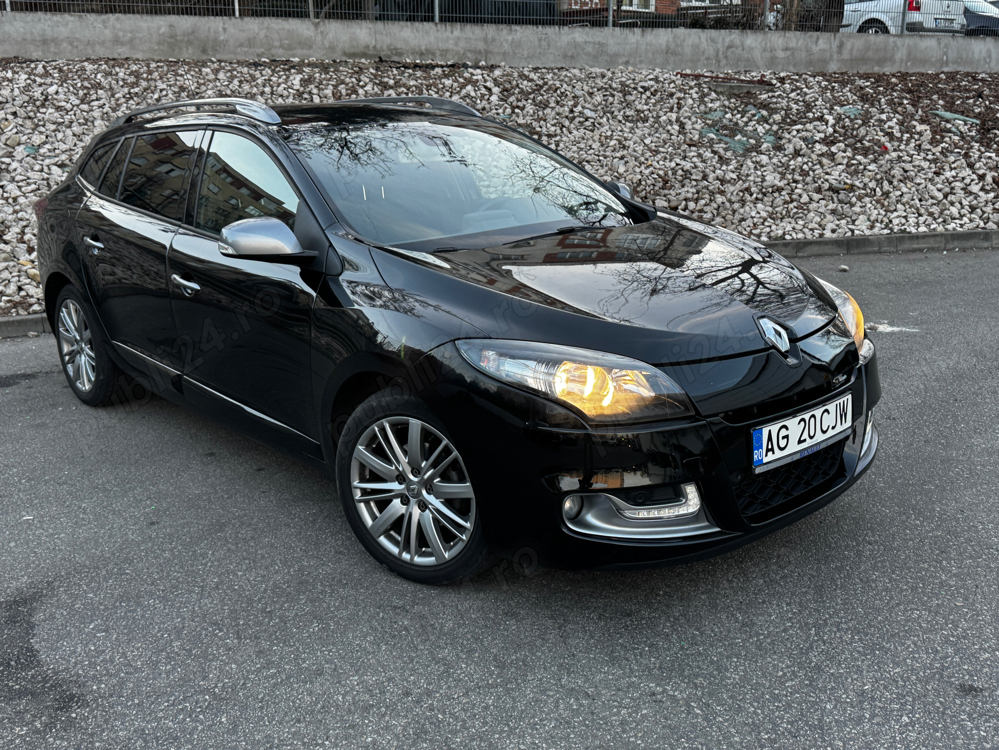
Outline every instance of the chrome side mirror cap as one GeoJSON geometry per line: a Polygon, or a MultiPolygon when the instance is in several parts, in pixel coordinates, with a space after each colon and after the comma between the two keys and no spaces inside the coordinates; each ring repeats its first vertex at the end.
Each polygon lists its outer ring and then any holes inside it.
{"type": "Polygon", "coordinates": [[[284,222],[272,217],[259,217],[237,221],[223,228],[220,237],[218,245],[221,254],[231,257],[266,261],[293,262],[298,259],[313,258],[314,254],[304,250],[291,229],[284,222]]]}
{"type": "Polygon", "coordinates": [[[633,191],[628,184],[621,182],[607,182],[606,185],[612,190],[628,200],[635,200],[633,191]]]}

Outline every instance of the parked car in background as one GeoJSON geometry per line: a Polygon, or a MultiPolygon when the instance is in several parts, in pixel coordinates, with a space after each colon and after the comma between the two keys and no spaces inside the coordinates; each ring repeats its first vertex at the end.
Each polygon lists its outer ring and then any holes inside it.
{"type": "Polygon", "coordinates": [[[993,4],[980,0],[965,0],[965,20],[967,24],[965,32],[966,36],[999,36],[999,9],[993,4]]]}
{"type": "Polygon", "coordinates": [[[960,0],[846,0],[843,23],[840,29],[841,33],[855,32],[877,34],[905,34],[937,33],[964,34],[966,29],[965,12],[965,3],[960,0]]]}

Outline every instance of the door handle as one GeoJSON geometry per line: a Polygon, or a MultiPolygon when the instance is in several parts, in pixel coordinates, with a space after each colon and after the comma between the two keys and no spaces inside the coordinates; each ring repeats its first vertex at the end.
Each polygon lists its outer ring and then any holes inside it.
{"type": "Polygon", "coordinates": [[[185,280],[175,273],[171,277],[171,281],[177,285],[180,286],[184,295],[190,297],[201,289],[200,285],[192,281],[185,280]]]}
{"type": "Polygon", "coordinates": [[[97,240],[90,237],[84,237],[84,242],[90,249],[91,253],[95,255],[99,253],[104,247],[103,243],[102,243],[97,240]]]}

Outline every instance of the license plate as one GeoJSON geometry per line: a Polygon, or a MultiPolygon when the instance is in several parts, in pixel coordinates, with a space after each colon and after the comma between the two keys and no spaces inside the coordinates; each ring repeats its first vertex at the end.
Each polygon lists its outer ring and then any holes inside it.
{"type": "Polygon", "coordinates": [[[759,472],[801,458],[817,451],[849,432],[852,426],[852,394],[848,394],[838,400],[785,420],[761,427],[753,430],[753,469],[759,472]]]}
{"type": "Polygon", "coordinates": [[[952,27],[956,24],[953,19],[942,19],[939,18],[935,19],[937,27],[952,27]]]}

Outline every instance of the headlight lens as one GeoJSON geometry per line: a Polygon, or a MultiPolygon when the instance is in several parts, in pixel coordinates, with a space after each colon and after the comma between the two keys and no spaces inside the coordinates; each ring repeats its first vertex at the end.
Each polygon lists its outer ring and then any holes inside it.
{"type": "Polygon", "coordinates": [[[574,408],[594,423],[629,422],[681,417],[693,414],[693,408],[687,396],[678,385],[655,368],[640,361],[605,353],[565,346],[517,341],[467,339],[456,341],[459,351],[476,368],[493,377],[509,384],[529,390],[574,408]]]}
{"type": "Polygon", "coordinates": [[[854,340],[859,351],[863,346],[865,336],[864,319],[860,307],[851,295],[835,286],[821,279],[818,279],[823,285],[836,303],[839,312],[854,340]]]}

